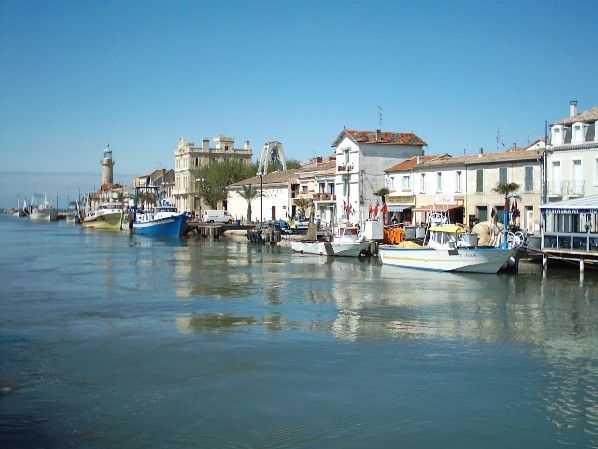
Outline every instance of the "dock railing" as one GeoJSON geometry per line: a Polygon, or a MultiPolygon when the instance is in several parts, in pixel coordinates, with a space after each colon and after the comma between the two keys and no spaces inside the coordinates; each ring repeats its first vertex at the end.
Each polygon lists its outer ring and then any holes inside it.
{"type": "Polygon", "coordinates": [[[598,233],[575,233],[553,232],[545,232],[544,235],[543,249],[549,251],[566,251],[585,252],[594,254],[598,254],[598,233]]]}

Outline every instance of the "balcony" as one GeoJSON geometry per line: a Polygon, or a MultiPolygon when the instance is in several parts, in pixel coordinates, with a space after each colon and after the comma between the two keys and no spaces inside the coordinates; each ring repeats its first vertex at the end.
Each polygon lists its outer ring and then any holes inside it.
{"type": "Polygon", "coordinates": [[[585,180],[569,180],[567,181],[556,181],[548,182],[547,188],[549,196],[568,197],[568,198],[577,197],[583,197],[585,193],[585,180]]]}
{"type": "Polygon", "coordinates": [[[326,201],[336,201],[336,195],[332,193],[316,193],[314,194],[313,195],[313,202],[317,201],[321,202],[326,201]]]}
{"type": "Polygon", "coordinates": [[[350,172],[352,169],[353,171],[353,164],[343,164],[338,166],[337,167],[337,172],[350,172]]]}

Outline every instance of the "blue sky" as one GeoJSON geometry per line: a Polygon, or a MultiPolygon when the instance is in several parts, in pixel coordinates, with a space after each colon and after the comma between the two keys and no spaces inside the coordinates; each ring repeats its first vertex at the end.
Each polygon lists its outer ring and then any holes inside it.
{"type": "Polygon", "coordinates": [[[580,111],[598,105],[597,75],[598,9],[595,1],[558,2],[312,1],[160,1],[0,1],[0,173],[12,175],[0,184],[0,206],[16,196],[14,184],[36,189],[77,190],[99,184],[100,160],[105,142],[110,142],[116,162],[115,175],[118,180],[161,166],[173,166],[173,154],[179,135],[199,144],[202,138],[224,134],[251,141],[256,159],[264,142],[277,139],[283,143],[288,157],[302,160],[331,152],[330,144],[344,126],[355,129],[377,129],[379,104],[383,109],[382,129],[392,131],[413,131],[429,143],[427,153],[461,154],[483,148],[495,151],[497,128],[505,145],[522,144],[543,134],[544,122],[567,117],[569,100],[578,99],[580,111]],[[59,173],[65,178],[49,187],[32,185],[32,173],[59,173]],[[91,176],[81,181],[82,172],[91,176]]]}

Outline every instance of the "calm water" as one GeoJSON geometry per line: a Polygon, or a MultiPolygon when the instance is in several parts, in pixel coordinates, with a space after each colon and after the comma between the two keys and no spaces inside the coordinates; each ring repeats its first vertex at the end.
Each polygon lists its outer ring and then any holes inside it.
{"type": "Polygon", "coordinates": [[[549,270],[546,278],[536,266],[525,267],[519,275],[477,275],[431,274],[357,261],[292,255],[287,247],[252,246],[230,239],[212,242],[195,239],[171,240],[88,231],[65,223],[34,223],[2,216],[0,228],[0,447],[157,448],[519,448],[598,447],[598,274],[588,272],[582,281],[576,271],[549,270]]]}

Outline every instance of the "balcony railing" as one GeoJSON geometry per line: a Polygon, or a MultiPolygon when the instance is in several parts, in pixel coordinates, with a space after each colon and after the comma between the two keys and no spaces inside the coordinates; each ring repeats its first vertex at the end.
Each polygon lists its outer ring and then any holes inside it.
{"type": "Polygon", "coordinates": [[[340,172],[348,172],[352,170],[353,168],[353,164],[342,164],[337,167],[337,171],[340,172]]]}
{"type": "Polygon", "coordinates": [[[547,186],[549,195],[558,196],[584,196],[585,192],[585,180],[568,180],[566,181],[556,181],[548,182],[547,186]]]}
{"type": "Polygon", "coordinates": [[[315,193],[313,196],[313,201],[335,201],[336,199],[336,195],[332,193],[315,193]]]}

